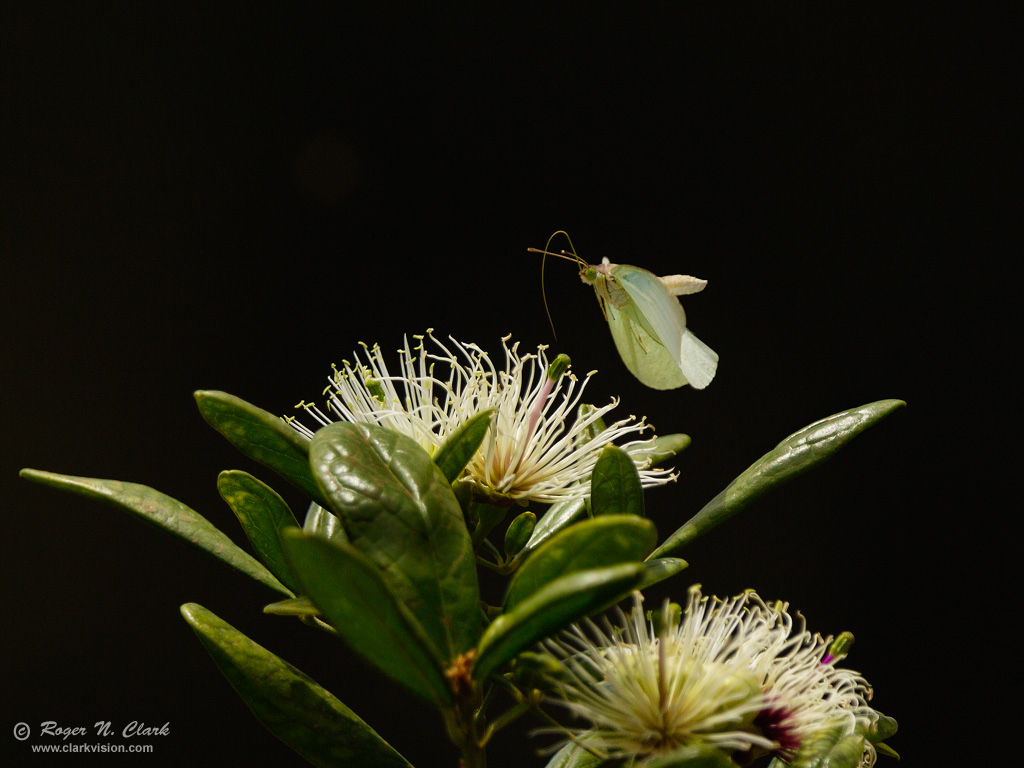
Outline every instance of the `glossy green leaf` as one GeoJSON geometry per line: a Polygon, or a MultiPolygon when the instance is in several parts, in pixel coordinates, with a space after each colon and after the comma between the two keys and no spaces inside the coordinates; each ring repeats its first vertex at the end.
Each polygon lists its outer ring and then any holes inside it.
{"type": "Polygon", "coordinates": [[[333,542],[337,544],[348,543],[348,538],[341,521],[335,514],[313,502],[309,506],[303,526],[304,532],[333,542]]]}
{"type": "Polygon", "coordinates": [[[658,756],[644,763],[644,768],[736,768],[737,764],[724,751],[709,744],[702,744],[698,745],[688,745],[670,753],[658,756]]]}
{"type": "Polygon", "coordinates": [[[295,528],[283,532],[282,540],[291,570],[324,618],[350,647],[385,674],[434,704],[444,706],[450,703],[451,696],[437,652],[416,619],[392,592],[377,566],[349,544],[336,545],[323,539],[311,537],[295,528]]]}
{"type": "Polygon", "coordinates": [[[729,518],[766,492],[829,458],[854,437],[904,405],[902,400],[883,400],[833,415],[812,424],[788,437],[752,465],[673,534],[653,553],[652,558],[665,555],[687,544],[729,518]]]}
{"type": "Polygon", "coordinates": [[[518,559],[522,559],[549,538],[578,520],[587,516],[585,500],[581,498],[573,500],[555,503],[549,506],[547,510],[539,519],[525,547],[520,552],[518,559]]]}
{"type": "Polygon", "coordinates": [[[454,483],[471,460],[481,444],[490,426],[494,410],[490,409],[478,413],[455,430],[435,453],[433,459],[448,480],[449,484],[454,483]]]}
{"type": "Polygon", "coordinates": [[[266,605],[263,609],[263,612],[268,614],[290,616],[321,616],[320,612],[310,598],[306,597],[296,597],[287,599],[266,605]]]}
{"type": "Polygon", "coordinates": [[[630,455],[624,450],[613,445],[608,445],[602,451],[593,471],[591,486],[591,509],[594,516],[614,514],[629,514],[642,517],[644,513],[644,499],[639,473],[630,455]]]}
{"type": "Polygon", "coordinates": [[[171,497],[144,485],[110,480],[62,475],[33,469],[24,469],[19,473],[22,477],[56,488],[107,502],[133,513],[144,521],[172,534],[189,544],[213,556],[270,588],[289,596],[293,593],[275,577],[267,568],[238,546],[225,534],[191,508],[171,497]]]}
{"type": "Polygon", "coordinates": [[[606,609],[623,598],[640,583],[644,572],[642,563],[626,563],[604,568],[575,572],[551,582],[511,610],[501,615],[490,624],[480,641],[472,676],[480,681],[498,667],[532,645],[586,616],[606,609]]]}
{"type": "Polygon", "coordinates": [[[310,457],[314,473],[332,507],[340,517],[351,544],[380,568],[393,593],[415,616],[444,659],[450,660],[474,646],[481,632],[478,583],[473,551],[461,510],[449,482],[427,454],[414,440],[376,425],[337,423],[319,429],[311,442],[310,457]]]}
{"type": "Polygon", "coordinates": [[[575,572],[625,563],[642,561],[656,544],[657,536],[655,526],[648,520],[631,515],[606,515],[577,523],[552,537],[528,558],[511,579],[504,602],[506,612],[513,609],[552,581],[575,572]]]}
{"type": "Polygon", "coordinates": [[[409,763],[343,703],[302,672],[259,645],[200,605],[190,603],[181,606],[181,612],[218,667],[258,720],[283,742],[318,768],[361,768],[370,765],[380,768],[410,768],[409,763]]]}
{"type": "Polygon", "coordinates": [[[899,761],[900,757],[898,752],[887,744],[883,742],[874,743],[876,754],[893,758],[899,761]]]}
{"type": "Polygon", "coordinates": [[[677,574],[689,566],[686,560],[673,557],[663,557],[648,560],[644,563],[645,567],[645,573],[641,585],[637,588],[642,591],[677,574]]]}
{"type": "Polygon", "coordinates": [[[246,456],[272,469],[323,506],[328,506],[310,471],[308,456],[310,441],[282,419],[239,398],[220,391],[196,391],[194,395],[200,411],[205,420],[246,456]]]}
{"type": "Polygon", "coordinates": [[[536,525],[536,515],[530,511],[526,511],[517,516],[508,526],[504,540],[504,547],[506,556],[510,557],[520,552],[529,540],[536,525]]]}
{"type": "Polygon", "coordinates": [[[271,488],[246,472],[233,470],[223,472],[218,476],[217,485],[219,493],[236,515],[258,557],[282,583],[294,592],[298,591],[297,585],[288,568],[280,542],[279,532],[286,527],[297,527],[298,523],[287,503],[271,488]]]}
{"type": "Polygon", "coordinates": [[[672,459],[679,453],[687,448],[691,443],[691,439],[688,435],[680,433],[661,435],[656,437],[654,441],[655,451],[651,454],[652,466],[658,466],[672,459]]]}

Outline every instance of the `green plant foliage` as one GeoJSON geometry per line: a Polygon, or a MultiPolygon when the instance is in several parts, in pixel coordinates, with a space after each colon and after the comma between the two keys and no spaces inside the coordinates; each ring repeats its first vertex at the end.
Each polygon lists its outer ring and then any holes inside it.
{"type": "Polygon", "coordinates": [[[276,736],[318,768],[411,768],[410,764],[343,703],[300,671],[253,641],[205,608],[194,602],[181,606],[181,612],[218,667],[255,716],[276,736]]]}
{"type": "Polygon", "coordinates": [[[667,579],[677,574],[689,566],[686,560],[673,557],[662,557],[647,560],[644,564],[645,572],[642,582],[638,589],[642,590],[667,579]]]}
{"type": "Polygon", "coordinates": [[[198,513],[179,501],[147,486],[120,481],[62,475],[33,469],[23,469],[20,473],[21,477],[46,485],[109,503],[133,513],[144,521],[172,534],[181,540],[207,553],[274,590],[293,597],[292,591],[278,580],[267,568],[235,544],[231,539],[198,513]]]}
{"type": "Polygon", "coordinates": [[[528,541],[536,525],[536,516],[533,512],[527,511],[517,516],[508,526],[504,540],[505,555],[511,557],[521,551],[528,541]]]}
{"type": "Polygon", "coordinates": [[[519,652],[584,617],[605,609],[624,597],[641,582],[644,572],[643,564],[630,562],[609,567],[578,571],[552,581],[511,610],[494,620],[481,638],[473,671],[473,679],[482,680],[500,665],[509,660],[519,652]]]}
{"type": "Polygon", "coordinates": [[[639,474],[631,456],[625,451],[613,445],[608,445],[602,451],[593,471],[591,486],[591,509],[594,516],[617,514],[644,515],[644,498],[639,474]]]}
{"type": "Polygon", "coordinates": [[[568,501],[558,502],[550,505],[546,512],[538,519],[530,538],[519,554],[519,559],[524,558],[550,537],[576,521],[587,516],[586,503],[584,499],[576,499],[568,501]]]}
{"type": "Polygon", "coordinates": [[[656,527],[648,520],[631,515],[606,515],[577,523],[552,537],[529,557],[511,579],[504,601],[505,611],[512,610],[554,580],[575,572],[622,563],[643,561],[657,543],[656,527]]]}
{"type": "Polygon", "coordinates": [[[461,511],[449,482],[423,449],[409,438],[378,426],[338,423],[319,429],[311,443],[310,460],[317,480],[342,522],[352,544],[380,569],[392,592],[415,616],[445,661],[473,648],[482,630],[479,620],[479,590],[471,542],[461,511]]]}
{"type": "Polygon", "coordinates": [[[194,395],[201,414],[206,421],[246,456],[275,471],[322,506],[330,506],[323,497],[310,471],[308,458],[309,440],[287,424],[284,420],[239,398],[220,391],[196,391],[194,395]]]}
{"type": "Polygon", "coordinates": [[[652,466],[659,466],[675,457],[676,455],[687,448],[691,443],[691,439],[688,435],[679,433],[656,436],[654,440],[655,451],[651,455],[652,466]]]}
{"type": "Polygon", "coordinates": [[[296,597],[287,599],[266,605],[263,610],[264,613],[276,615],[297,616],[317,616],[321,615],[319,610],[311,600],[307,597],[296,597]]]}
{"type": "Polygon", "coordinates": [[[440,708],[451,704],[451,695],[437,651],[413,615],[392,592],[377,566],[350,545],[339,545],[306,535],[298,529],[287,529],[281,537],[290,567],[321,614],[347,644],[382,672],[440,708]]]}
{"type": "Polygon", "coordinates": [[[857,768],[862,757],[865,738],[861,733],[844,734],[844,727],[840,725],[830,728],[825,728],[814,734],[803,743],[791,762],[785,763],[775,758],[769,768],[838,768],[857,768]]]}
{"type": "Polygon", "coordinates": [[[341,520],[331,512],[312,501],[309,507],[302,529],[307,533],[340,544],[349,542],[348,537],[344,530],[341,520]]]}
{"type": "Polygon", "coordinates": [[[556,753],[548,762],[546,768],[597,768],[602,764],[603,759],[573,742],[569,742],[556,753]]]}
{"type": "Polygon", "coordinates": [[[490,426],[494,409],[488,409],[475,415],[459,427],[434,454],[433,459],[450,484],[455,482],[479,448],[490,426]]]}
{"type": "Polygon", "coordinates": [[[222,472],[217,479],[218,491],[237,517],[259,558],[281,582],[294,592],[299,590],[287,566],[280,541],[280,531],[287,527],[297,527],[298,523],[288,505],[274,490],[246,472],[235,470],[222,472]]]}
{"type": "Polygon", "coordinates": [[[831,457],[848,442],[866,429],[905,405],[905,401],[889,399],[876,402],[842,412],[813,423],[788,437],[753,464],[687,522],[670,536],[650,557],[660,557],[684,546],[735,514],[764,493],[831,457]]]}

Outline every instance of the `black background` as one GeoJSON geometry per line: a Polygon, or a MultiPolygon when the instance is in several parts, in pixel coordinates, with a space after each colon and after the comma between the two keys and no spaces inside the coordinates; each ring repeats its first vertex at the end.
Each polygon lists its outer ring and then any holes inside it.
{"type": "MultiPolygon", "coordinates": [[[[999,146],[1015,96],[996,78],[1010,62],[995,21],[967,12],[864,5],[558,3],[546,8],[401,4],[89,4],[4,3],[2,14],[2,355],[4,575],[2,748],[19,764],[37,761],[10,734],[15,722],[171,724],[152,754],[107,761],[150,765],[303,764],[252,719],[177,613],[180,603],[198,601],[327,686],[421,768],[456,765],[437,718],[325,635],[259,611],[274,596],[217,562],[109,507],[18,480],[20,466],[145,483],[182,500],[243,543],[236,521],[214,488],[218,470],[241,467],[272,481],[204,424],[190,396],[194,389],[223,389],[279,414],[320,393],[331,367],[363,340],[396,349],[403,335],[432,328],[500,353],[500,337],[512,333],[526,348],[553,341],[541,300],[539,259],[525,251],[565,228],[583,257],[705,277],[709,288],[686,302],[690,326],[722,356],[718,376],[707,390],[648,391],[623,370],[592,294],[568,264],[549,263],[545,282],[558,342],[579,373],[599,369],[590,391],[595,402],[621,396],[619,412],[643,414],[663,432],[687,431],[694,445],[678,459],[679,483],[649,494],[649,514],[666,536],[780,438],[822,416],[881,398],[903,398],[909,405],[858,439],[830,463],[790,484],[684,552],[692,567],[658,592],[681,599],[692,581],[719,595],[753,587],[804,612],[813,631],[856,633],[851,665],[875,683],[877,706],[902,722],[894,744],[915,765],[970,717],[957,687],[977,692],[987,674],[972,667],[965,632],[980,616],[986,517],[998,517],[979,474],[992,448],[964,452],[1001,413],[988,345],[1008,333],[992,290],[1010,274],[987,271],[1007,223],[1002,187],[1015,173],[999,146]],[[979,314],[989,332],[969,329],[979,314]]],[[[523,728],[496,738],[492,766],[536,764],[523,728]]],[[[298,511],[301,496],[275,482],[298,511]]]]}

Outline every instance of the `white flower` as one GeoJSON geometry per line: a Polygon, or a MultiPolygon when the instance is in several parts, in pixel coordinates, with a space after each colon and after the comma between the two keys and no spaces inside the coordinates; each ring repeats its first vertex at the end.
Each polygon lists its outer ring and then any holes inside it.
{"type": "MultiPolygon", "coordinates": [[[[573,420],[592,372],[581,381],[567,370],[568,359],[560,356],[552,367],[542,345],[535,354],[520,355],[517,344],[503,338],[504,367],[498,368],[478,345],[450,340],[448,347],[428,332],[426,336],[414,336],[415,347],[406,339],[400,352],[397,373],[391,374],[379,346],[362,346],[352,362],[346,361],[336,370],[326,391],[330,416],[311,404],[299,402],[321,426],[336,418],[350,422],[380,424],[410,437],[433,454],[457,428],[484,410],[494,409],[493,421],[481,447],[466,468],[465,479],[477,485],[488,498],[549,503],[581,498],[590,493],[590,476],[602,448],[622,438],[635,438],[619,446],[632,455],[644,487],[661,484],[675,478],[671,471],[650,468],[654,439],[636,439],[649,426],[631,416],[613,423],[590,440],[589,430],[617,405],[616,399],[573,420]]],[[[313,431],[293,420],[291,424],[311,438],[313,431]]]]}
{"type": "MultiPolygon", "coordinates": [[[[562,661],[562,673],[551,681],[559,702],[590,724],[573,732],[589,746],[611,756],[635,760],[672,751],[686,745],[711,744],[727,752],[771,753],[783,760],[791,759],[802,743],[823,728],[841,726],[846,734],[877,716],[866,704],[871,690],[858,674],[837,668],[828,650],[832,639],[809,634],[802,625],[796,634],[785,604],[768,605],[751,591],[727,600],[701,596],[699,587],[692,587],[683,620],[658,632],[644,616],[638,592],[630,617],[619,611],[620,627],[605,621],[603,629],[590,620],[546,644],[562,661]]],[[[874,750],[868,744],[860,765],[869,766],[874,762],[874,750]]]]}

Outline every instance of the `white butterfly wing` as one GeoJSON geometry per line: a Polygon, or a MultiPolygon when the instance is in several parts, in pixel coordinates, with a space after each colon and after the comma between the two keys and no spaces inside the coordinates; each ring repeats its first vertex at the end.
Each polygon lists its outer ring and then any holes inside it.
{"type": "Polygon", "coordinates": [[[672,357],[677,363],[682,335],[686,327],[686,317],[682,305],[669,291],[656,275],[646,270],[628,265],[616,265],[612,270],[612,275],[618,284],[627,294],[635,307],[640,322],[651,336],[667,349],[672,357]]]}
{"type": "MultiPolygon", "coordinates": [[[[628,366],[642,382],[654,388],[673,388],[688,383],[696,389],[702,389],[710,383],[717,371],[718,355],[686,328],[685,312],[678,300],[660,278],[646,270],[628,265],[617,265],[611,269],[612,276],[629,297],[635,310],[633,321],[634,331],[637,325],[644,333],[637,333],[634,345],[638,347],[636,367],[628,366]],[[670,386],[656,386],[645,381],[645,376],[664,382],[682,380],[670,386]],[[661,369],[670,365],[676,369],[672,374],[661,369]],[[653,348],[645,338],[658,343],[653,348]],[[665,349],[665,355],[657,349],[659,345],[665,349]],[[642,369],[644,376],[637,372],[642,369]]],[[[621,344],[616,340],[621,355],[621,344]]]]}
{"type": "Polygon", "coordinates": [[[703,389],[711,382],[716,373],[719,357],[713,350],[697,338],[690,330],[686,329],[682,336],[680,347],[680,369],[691,386],[696,389],[703,389]]]}
{"type": "Polygon", "coordinates": [[[635,306],[631,304],[620,309],[608,302],[605,306],[605,311],[614,342],[621,359],[631,373],[643,384],[654,389],[665,390],[679,388],[687,383],[676,361],[665,347],[655,340],[645,329],[637,317],[635,306]]]}

